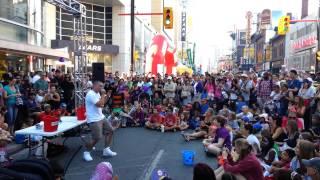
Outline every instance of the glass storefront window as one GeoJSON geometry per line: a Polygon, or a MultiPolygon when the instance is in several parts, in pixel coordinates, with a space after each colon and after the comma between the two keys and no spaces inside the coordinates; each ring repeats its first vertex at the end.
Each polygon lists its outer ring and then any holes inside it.
{"type": "Polygon", "coordinates": [[[44,42],[44,35],[41,33],[43,29],[43,10],[42,12],[43,5],[42,1],[36,0],[0,0],[0,18],[6,19],[2,21],[0,19],[0,38],[2,39],[40,46],[43,46],[44,42]],[[17,22],[13,24],[11,21],[17,22]]]}
{"type": "Polygon", "coordinates": [[[28,24],[28,0],[1,0],[0,3],[0,17],[13,21],[23,24],[28,24]]]}
{"type": "Polygon", "coordinates": [[[112,56],[107,54],[90,53],[88,53],[88,66],[92,66],[92,63],[97,62],[104,63],[105,67],[105,71],[107,72],[111,72],[112,70],[112,56]]]}
{"type": "Polygon", "coordinates": [[[3,39],[7,40],[20,42],[25,43],[27,43],[27,32],[28,32],[27,28],[22,27],[12,24],[0,21],[0,38],[3,39]]]}

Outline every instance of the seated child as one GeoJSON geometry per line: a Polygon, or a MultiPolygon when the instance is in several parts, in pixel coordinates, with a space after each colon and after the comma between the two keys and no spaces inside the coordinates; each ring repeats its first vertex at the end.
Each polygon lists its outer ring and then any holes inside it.
{"type": "Polygon", "coordinates": [[[244,100],[243,96],[239,95],[241,96],[238,96],[238,101],[236,103],[236,112],[237,114],[241,113],[243,106],[247,106],[246,102],[244,100]]]}
{"type": "Polygon", "coordinates": [[[111,114],[107,119],[111,124],[114,128],[119,128],[121,124],[121,123],[118,117],[119,117],[119,113],[117,112],[112,112],[111,114]]]}
{"type": "Polygon", "coordinates": [[[180,114],[179,121],[179,125],[178,129],[181,131],[183,131],[189,128],[188,121],[188,120],[185,115],[186,112],[184,112],[180,114]]]}
{"type": "Polygon", "coordinates": [[[60,107],[57,111],[59,112],[60,116],[69,116],[72,114],[67,111],[67,107],[66,103],[62,103],[61,102],[60,107]]]}
{"type": "Polygon", "coordinates": [[[4,130],[8,130],[8,125],[9,124],[5,123],[5,119],[6,109],[4,108],[2,108],[0,112],[0,128],[4,130]]]}
{"type": "Polygon", "coordinates": [[[12,140],[9,132],[2,129],[0,129],[0,163],[6,162],[7,160],[6,155],[7,157],[6,148],[7,144],[11,142],[12,140]]]}
{"type": "Polygon", "coordinates": [[[193,116],[189,122],[189,128],[193,130],[195,130],[199,128],[200,126],[200,116],[195,115],[194,118],[193,116]]]}
{"type": "Polygon", "coordinates": [[[167,131],[176,131],[177,128],[178,130],[178,124],[176,115],[173,114],[173,108],[171,107],[170,106],[167,110],[167,112],[164,118],[163,127],[164,125],[164,130],[167,131]]]}
{"type": "Polygon", "coordinates": [[[228,117],[228,124],[231,128],[231,129],[235,131],[235,130],[239,130],[240,129],[239,124],[237,120],[236,115],[234,112],[231,112],[228,117]]]}
{"type": "Polygon", "coordinates": [[[223,109],[220,110],[218,114],[219,115],[226,117],[227,117],[230,115],[228,114],[232,112],[229,110],[227,105],[225,103],[223,106],[223,109]]]}
{"type": "Polygon", "coordinates": [[[161,104],[162,100],[160,97],[158,92],[156,92],[154,93],[153,104],[155,106],[157,106],[161,104]]]}
{"type": "Polygon", "coordinates": [[[269,170],[270,173],[274,173],[275,171],[284,170],[289,170],[290,168],[290,164],[291,160],[295,157],[295,151],[291,149],[287,149],[281,153],[281,160],[273,162],[271,168],[269,170]]]}
{"type": "Polygon", "coordinates": [[[154,107],[153,112],[150,116],[151,117],[147,118],[147,122],[145,123],[145,127],[151,129],[159,129],[161,125],[161,124],[163,121],[163,116],[161,116],[156,107],[155,109],[154,107]]]}
{"type": "Polygon", "coordinates": [[[253,114],[249,111],[249,107],[247,106],[243,106],[242,108],[242,112],[237,114],[236,117],[239,119],[248,119],[248,121],[253,121],[253,114]]]}
{"type": "Polygon", "coordinates": [[[44,120],[45,116],[51,116],[59,118],[60,117],[60,113],[57,111],[52,111],[51,109],[51,105],[47,104],[44,104],[44,111],[39,114],[38,117],[39,120],[42,121],[44,120]]]}
{"type": "Polygon", "coordinates": [[[200,104],[201,113],[200,111],[201,115],[205,115],[206,112],[209,108],[209,104],[207,99],[205,98],[201,100],[201,106],[200,104]]]}
{"type": "Polygon", "coordinates": [[[134,112],[132,116],[133,120],[133,123],[132,121],[131,126],[139,127],[143,127],[145,124],[145,113],[140,105],[138,105],[135,112],[134,112]]]}

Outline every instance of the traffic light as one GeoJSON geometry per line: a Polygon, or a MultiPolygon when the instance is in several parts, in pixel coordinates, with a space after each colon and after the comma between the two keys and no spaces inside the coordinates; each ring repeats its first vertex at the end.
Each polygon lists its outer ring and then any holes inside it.
{"type": "Polygon", "coordinates": [[[278,28],[278,35],[285,35],[288,31],[289,33],[290,23],[290,16],[283,16],[279,19],[278,28]]]}
{"type": "Polygon", "coordinates": [[[316,57],[317,61],[320,61],[320,51],[317,51],[316,53],[316,57]]]}
{"type": "Polygon", "coordinates": [[[173,27],[173,12],[171,7],[164,7],[163,10],[163,25],[165,29],[172,29],[173,27]]]}
{"type": "Polygon", "coordinates": [[[284,19],[284,30],[285,32],[289,32],[290,22],[290,16],[285,16],[284,19]]]}

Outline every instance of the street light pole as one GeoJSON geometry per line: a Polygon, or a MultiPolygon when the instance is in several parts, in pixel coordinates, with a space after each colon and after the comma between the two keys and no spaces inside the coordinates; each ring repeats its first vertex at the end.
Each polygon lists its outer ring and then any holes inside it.
{"type": "Polygon", "coordinates": [[[135,46],[134,47],[135,42],[134,44],[135,38],[135,23],[134,14],[135,4],[135,0],[131,0],[131,10],[130,14],[131,20],[131,69],[130,69],[133,73],[134,71],[134,52],[135,46]]]}

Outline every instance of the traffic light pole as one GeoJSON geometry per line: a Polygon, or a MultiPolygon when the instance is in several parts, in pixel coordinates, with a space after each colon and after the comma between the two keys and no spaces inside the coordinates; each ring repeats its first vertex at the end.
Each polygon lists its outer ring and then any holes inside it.
{"type": "MultiPolygon", "coordinates": [[[[316,60],[315,65],[315,75],[319,70],[319,62],[317,58],[317,52],[319,51],[320,45],[320,25],[318,20],[317,25],[317,33],[318,41],[318,45],[315,57],[315,62],[316,60]]],[[[320,16],[320,6],[319,4],[318,11],[318,17],[317,17],[319,20],[320,16]]]]}
{"type": "Polygon", "coordinates": [[[135,45],[134,47],[135,35],[135,24],[134,19],[135,21],[134,17],[136,16],[134,16],[135,0],[131,0],[131,10],[130,14],[131,20],[131,57],[130,55],[131,61],[131,65],[130,69],[133,73],[134,71],[134,53],[135,45]]]}

